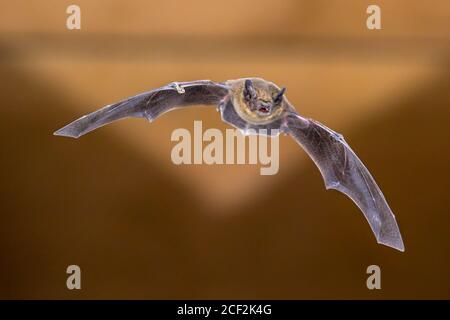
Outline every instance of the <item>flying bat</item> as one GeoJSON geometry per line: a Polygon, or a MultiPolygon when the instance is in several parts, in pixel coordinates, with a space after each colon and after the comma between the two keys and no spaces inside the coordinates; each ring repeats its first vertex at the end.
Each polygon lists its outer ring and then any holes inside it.
{"type": "Polygon", "coordinates": [[[129,117],[145,118],[152,121],[164,113],[173,109],[196,105],[216,105],[223,121],[239,129],[244,133],[276,135],[282,132],[291,136],[308,153],[319,169],[325,182],[326,189],[335,189],[345,194],[354,201],[363,213],[369,223],[377,242],[404,252],[404,244],[394,215],[388,205],[380,189],[367,169],[347,143],[342,135],[330,129],[317,121],[300,116],[285,96],[285,88],[280,88],[274,84],[259,78],[246,78],[221,82],[203,80],[187,82],[174,82],[165,86],[134,96],[114,104],[106,106],[80,118],[55,132],[55,135],[77,138],[100,127],[117,120],[129,117]]]}

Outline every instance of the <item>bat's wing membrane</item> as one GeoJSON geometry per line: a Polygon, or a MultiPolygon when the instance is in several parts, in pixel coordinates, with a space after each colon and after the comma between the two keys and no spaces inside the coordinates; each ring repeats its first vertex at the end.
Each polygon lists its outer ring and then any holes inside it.
{"type": "Polygon", "coordinates": [[[222,98],[228,94],[228,87],[223,84],[214,82],[207,80],[198,80],[200,81],[172,83],[163,87],[146,92],[135,96],[114,104],[106,106],[96,111],[82,117],[65,126],[54,133],[56,135],[77,138],[100,127],[117,120],[129,117],[145,118],[152,120],[162,114],[175,108],[192,105],[202,104],[207,105],[218,105],[222,98]]]}
{"type": "Polygon", "coordinates": [[[388,205],[380,189],[367,169],[349,146],[341,135],[312,119],[305,119],[294,113],[286,116],[287,131],[305,150],[313,160],[322,174],[327,189],[335,189],[345,194],[353,200],[365,215],[378,242],[404,252],[404,244],[394,215],[388,205]]]}

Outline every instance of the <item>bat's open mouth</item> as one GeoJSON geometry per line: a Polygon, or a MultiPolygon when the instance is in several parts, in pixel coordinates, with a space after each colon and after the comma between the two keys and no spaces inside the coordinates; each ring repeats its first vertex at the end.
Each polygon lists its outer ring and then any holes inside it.
{"type": "Polygon", "coordinates": [[[269,113],[269,108],[265,107],[260,107],[259,109],[258,107],[258,112],[266,114],[269,113]]]}

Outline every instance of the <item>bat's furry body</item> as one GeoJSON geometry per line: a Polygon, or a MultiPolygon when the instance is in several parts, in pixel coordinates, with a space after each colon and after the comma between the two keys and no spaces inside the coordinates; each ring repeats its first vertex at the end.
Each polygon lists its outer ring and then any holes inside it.
{"type": "Polygon", "coordinates": [[[107,106],[75,121],[54,133],[58,135],[77,138],[101,126],[126,117],[143,117],[151,121],[166,112],[175,108],[199,104],[217,105],[224,121],[246,133],[252,128],[257,134],[259,129],[266,129],[269,135],[283,132],[292,136],[306,151],[318,167],[325,181],[326,188],[341,191],[352,199],[365,215],[378,242],[404,252],[404,245],[395,218],[375,180],[341,135],[314,120],[301,117],[284,96],[284,90],[271,83],[259,78],[245,78],[218,83],[207,80],[174,83],[130,98],[115,104],[107,106]]]}

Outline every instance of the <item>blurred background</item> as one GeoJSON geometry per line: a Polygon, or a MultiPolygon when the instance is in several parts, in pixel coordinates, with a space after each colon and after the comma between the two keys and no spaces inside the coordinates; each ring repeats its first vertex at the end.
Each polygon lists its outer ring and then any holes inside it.
{"type": "Polygon", "coordinates": [[[0,0],[0,127],[2,184],[0,211],[0,298],[120,299],[311,299],[450,298],[449,114],[450,96],[450,2],[446,0],[342,1],[259,0],[255,1],[160,0],[106,1],[10,1],[0,0]],[[373,174],[397,217],[407,251],[403,253],[377,244],[366,220],[352,201],[336,191],[326,191],[320,173],[302,149],[288,137],[280,137],[280,170],[276,176],[260,176],[259,166],[243,165],[213,166],[175,166],[170,159],[172,130],[193,127],[193,120],[203,120],[203,128],[227,129],[214,108],[194,107],[166,114],[150,125],[142,119],[123,120],[77,140],[51,136],[54,131],[76,118],[102,106],[173,81],[208,79],[217,81],[252,76],[261,77],[287,87],[287,96],[301,115],[314,118],[342,134],[373,174]],[[82,267],[82,291],[66,289],[66,267],[72,263],[82,267]],[[366,29],[367,8],[371,3],[381,6],[382,31],[366,29]],[[81,30],[66,30],[66,8],[73,3],[81,7],[81,30]],[[381,290],[366,289],[366,267],[372,264],[381,266],[381,290]]]}

